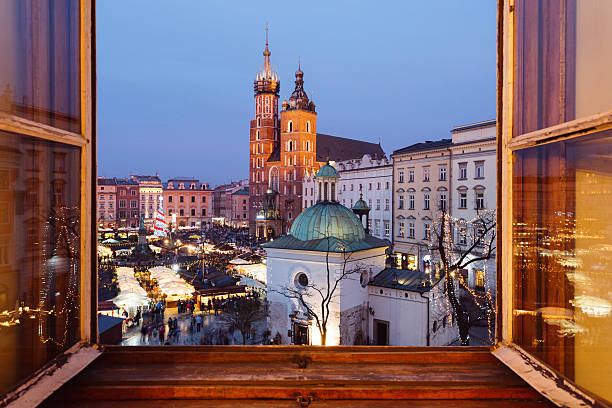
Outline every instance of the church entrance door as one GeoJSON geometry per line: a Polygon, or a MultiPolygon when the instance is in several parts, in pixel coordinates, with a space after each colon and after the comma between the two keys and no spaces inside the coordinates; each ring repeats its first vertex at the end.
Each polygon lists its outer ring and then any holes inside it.
{"type": "Polygon", "coordinates": [[[374,322],[374,339],[375,345],[385,346],[389,345],[389,322],[375,319],[374,322]]]}
{"type": "Polygon", "coordinates": [[[309,345],[308,326],[303,324],[297,323],[294,322],[294,329],[293,331],[294,337],[293,341],[295,345],[309,345]]]}

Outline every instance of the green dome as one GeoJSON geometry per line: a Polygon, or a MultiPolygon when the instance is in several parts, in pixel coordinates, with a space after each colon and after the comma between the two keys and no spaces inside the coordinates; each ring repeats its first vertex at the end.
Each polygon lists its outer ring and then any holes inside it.
{"type": "Polygon", "coordinates": [[[326,164],[318,171],[315,177],[318,178],[324,177],[331,178],[340,178],[340,176],[336,169],[332,166],[330,164],[326,164]]]}
{"type": "Polygon", "coordinates": [[[352,210],[368,210],[370,209],[365,201],[361,198],[353,205],[352,210]]]}
{"type": "Polygon", "coordinates": [[[320,202],[306,209],[296,218],[291,227],[289,234],[298,239],[303,241],[307,241],[333,237],[349,241],[360,241],[366,238],[365,231],[360,221],[352,211],[340,204],[335,202],[320,202]]]}

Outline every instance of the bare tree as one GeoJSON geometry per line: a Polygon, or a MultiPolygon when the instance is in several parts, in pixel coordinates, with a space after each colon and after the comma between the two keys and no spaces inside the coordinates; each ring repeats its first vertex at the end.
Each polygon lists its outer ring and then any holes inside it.
{"type": "Polygon", "coordinates": [[[353,279],[353,276],[362,272],[365,269],[357,264],[350,268],[347,267],[352,253],[347,251],[344,247],[340,246],[341,253],[343,258],[341,270],[337,271],[330,268],[330,264],[329,259],[331,250],[330,241],[333,238],[329,237],[324,238],[327,242],[325,279],[322,285],[316,282],[309,281],[304,285],[300,285],[300,287],[285,285],[277,292],[288,298],[297,300],[300,305],[305,309],[308,316],[314,320],[321,337],[321,344],[325,345],[328,332],[328,323],[330,315],[330,306],[334,300],[338,295],[337,291],[341,283],[346,280],[353,279]]]}
{"type": "Polygon", "coordinates": [[[447,295],[458,323],[461,345],[469,345],[469,330],[476,320],[469,312],[467,305],[461,300],[456,288],[463,287],[470,293],[474,302],[478,305],[485,304],[488,308],[488,320],[493,310],[492,299],[490,292],[480,296],[470,290],[467,283],[460,272],[469,265],[478,262],[486,262],[495,255],[496,229],[496,211],[478,211],[475,219],[468,222],[454,219],[444,212],[432,227],[432,242],[430,249],[439,253],[441,263],[444,274],[447,295]],[[460,237],[458,241],[454,239],[456,234],[460,237]]]}
{"type": "Polygon", "coordinates": [[[267,317],[268,313],[266,305],[258,298],[237,297],[226,303],[225,307],[220,317],[220,319],[232,334],[236,329],[241,333],[243,344],[246,344],[247,334],[252,332],[256,324],[267,317]]]}

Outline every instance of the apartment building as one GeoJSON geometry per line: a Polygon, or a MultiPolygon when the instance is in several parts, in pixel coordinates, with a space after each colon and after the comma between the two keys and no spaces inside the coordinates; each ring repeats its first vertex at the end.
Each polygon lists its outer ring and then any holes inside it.
{"type": "Polygon", "coordinates": [[[117,219],[117,225],[120,227],[128,227],[135,228],[139,226],[140,208],[140,190],[137,182],[130,178],[116,178],[116,197],[117,219]]]}
{"type": "Polygon", "coordinates": [[[419,270],[424,268],[423,262],[430,261],[432,255],[429,249],[431,237],[431,228],[435,220],[444,212],[449,211],[450,172],[451,164],[449,147],[453,144],[451,138],[442,140],[419,143],[395,151],[391,156],[393,163],[393,209],[394,231],[393,239],[394,243],[394,267],[401,269],[419,270]]]}
{"type": "Polygon", "coordinates": [[[117,226],[116,199],[117,184],[115,178],[98,177],[97,180],[96,190],[97,196],[97,222],[100,227],[107,227],[111,228],[117,226]]]}
{"type": "Polygon", "coordinates": [[[212,221],[212,198],[213,192],[208,187],[208,185],[195,178],[180,177],[168,180],[163,186],[163,195],[164,209],[166,216],[168,222],[172,222],[179,227],[202,227],[212,221]]]}
{"type": "Polygon", "coordinates": [[[163,187],[159,176],[136,175],[132,175],[129,177],[139,185],[140,205],[140,215],[145,217],[144,218],[145,225],[152,227],[155,212],[159,203],[159,199],[163,197],[163,187]]]}
{"type": "MultiPolygon", "coordinates": [[[[451,155],[451,186],[450,213],[452,217],[459,220],[461,224],[454,232],[453,242],[461,250],[466,250],[472,243],[470,236],[477,236],[478,231],[467,231],[466,227],[461,226],[464,222],[468,225],[480,214],[497,209],[496,196],[497,177],[496,172],[496,120],[492,120],[456,127],[451,131],[452,137],[452,144],[449,148],[451,155]]],[[[495,274],[495,256],[486,261],[475,262],[467,266],[467,270],[462,271],[470,288],[481,291],[490,290],[494,292],[496,279],[495,274]]],[[[478,255],[482,248],[477,248],[473,255],[478,255]]]]}

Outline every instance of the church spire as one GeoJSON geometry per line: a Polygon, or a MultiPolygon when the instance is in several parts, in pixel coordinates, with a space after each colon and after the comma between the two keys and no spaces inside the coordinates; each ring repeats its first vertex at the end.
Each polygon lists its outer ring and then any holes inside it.
{"type": "Polygon", "coordinates": [[[272,72],[271,68],[270,59],[271,52],[269,51],[268,44],[268,27],[266,27],[266,44],[265,49],[263,53],[264,57],[264,66],[263,70],[264,78],[267,79],[272,79],[272,72]]]}
{"type": "Polygon", "coordinates": [[[269,49],[268,38],[268,27],[266,27],[266,40],[265,49],[263,53],[264,59],[264,65],[260,72],[257,73],[254,83],[254,90],[256,94],[264,92],[274,93],[277,94],[280,88],[280,83],[277,74],[271,64],[270,57],[271,53],[269,49]]]}

